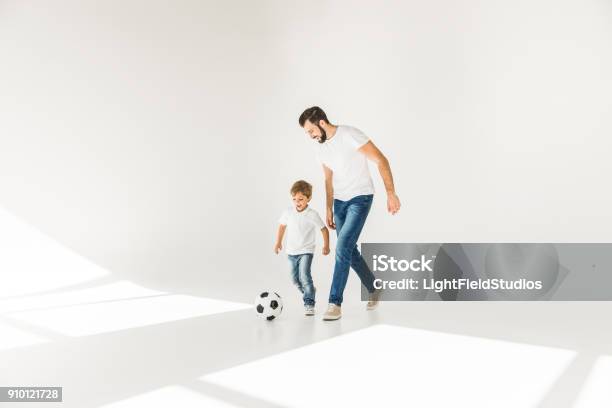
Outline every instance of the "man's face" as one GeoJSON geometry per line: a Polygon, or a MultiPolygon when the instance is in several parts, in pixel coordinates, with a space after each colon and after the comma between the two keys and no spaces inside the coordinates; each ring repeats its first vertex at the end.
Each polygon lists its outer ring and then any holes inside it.
{"type": "Polygon", "coordinates": [[[296,192],[292,197],[293,202],[295,207],[297,211],[301,211],[305,209],[308,204],[310,200],[310,197],[305,196],[302,192],[296,192]]]}
{"type": "Polygon", "coordinates": [[[304,124],[304,129],[311,139],[318,141],[319,143],[323,143],[326,141],[327,137],[325,130],[320,126],[318,124],[314,124],[308,120],[304,124]]]}

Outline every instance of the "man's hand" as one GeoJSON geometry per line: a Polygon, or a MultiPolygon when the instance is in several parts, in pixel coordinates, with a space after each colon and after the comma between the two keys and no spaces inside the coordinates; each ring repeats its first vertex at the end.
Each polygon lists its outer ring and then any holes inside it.
{"type": "Polygon", "coordinates": [[[334,212],[330,209],[328,209],[326,219],[327,225],[330,229],[335,230],[336,226],[334,222],[333,213],[334,212]]]}
{"type": "Polygon", "coordinates": [[[274,251],[277,255],[282,249],[282,244],[277,242],[274,247],[274,251]]]}
{"type": "Polygon", "coordinates": [[[387,197],[387,208],[389,212],[393,215],[397,213],[399,210],[401,205],[400,202],[399,197],[394,193],[389,193],[387,197]]]}
{"type": "Polygon", "coordinates": [[[328,255],[330,253],[330,249],[329,246],[324,246],[322,249],[322,254],[324,255],[328,255]]]}

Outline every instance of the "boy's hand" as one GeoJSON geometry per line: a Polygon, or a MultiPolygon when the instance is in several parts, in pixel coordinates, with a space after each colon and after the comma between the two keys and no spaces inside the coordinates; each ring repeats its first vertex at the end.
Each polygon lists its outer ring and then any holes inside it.
{"type": "Polygon", "coordinates": [[[330,249],[329,246],[324,246],[322,249],[322,254],[324,255],[328,255],[330,253],[330,249]]]}
{"type": "Polygon", "coordinates": [[[274,251],[277,255],[282,249],[282,244],[280,243],[276,243],[274,247],[274,251]]]}
{"type": "Polygon", "coordinates": [[[329,209],[327,211],[326,222],[327,220],[327,225],[330,229],[335,230],[336,226],[334,222],[333,213],[333,211],[329,209]]]}

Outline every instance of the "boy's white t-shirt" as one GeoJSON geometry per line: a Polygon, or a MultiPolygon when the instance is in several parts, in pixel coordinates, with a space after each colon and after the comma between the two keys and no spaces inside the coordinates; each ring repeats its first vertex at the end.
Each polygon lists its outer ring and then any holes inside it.
{"type": "Polygon", "coordinates": [[[356,128],[344,125],[337,126],[336,134],[329,140],[317,145],[316,150],[317,159],[323,164],[332,170],[333,174],[332,182],[334,198],[343,201],[347,201],[359,195],[368,195],[374,193],[374,187],[368,166],[366,156],[357,150],[370,140],[363,132],[356,128]]]}
{"type": "Polygon", "coordinates": [[[314,253],[316,240],[316,235],[325,225],[317,212],[309,207],[301,211],[297,211],[295,207],[290,207],[283,212],[279,220],[279,224],[286,225],[286,239],[285,250],[288,255],[296,255],[308,253],[314,253]]]}

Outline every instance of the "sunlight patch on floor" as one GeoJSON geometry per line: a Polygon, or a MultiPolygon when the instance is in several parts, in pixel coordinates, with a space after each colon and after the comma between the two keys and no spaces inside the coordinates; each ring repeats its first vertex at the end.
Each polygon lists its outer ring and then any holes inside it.
{"type": "Polygon", "coordinates": [[[79,305],[39,310],[11,313],[6,314],[13,319],[48,329],[69,336],[82,336],[121,330],[190,318],[246,309],[253,307],[247,304],[183,295],[169,295],[137,299],[128,299],[109,302],[79,305]]]}
{"type": "Polygon", "coordinates": [[[150,296],[157,296],[165,294],[165,292],[150,289],[140,286],[128,281],[120,281],[101,285],[83,289],[62,291],[62,292],[41,295],[25,296],[0,300],[0,314],[38,309],[51,308],[74,305],[134,298],[150,296]]]}
{"type": "Polygon", "coordinates": [[[23,347],[43,343],[47,341],[45,338],[38,336],[27,331],[22,330],[0,322],[0,351],[6,350],[18,347],[23,347]]]}
{"type": "Polygon", "coordinates": [[[102,406],[106,408],[132,408],[149,407],[153,408],[160,407],[200,408],[204,407],[217,408],[236,408],[236,406],[203,394],[182,386],[168,386],[153,391],[142,394],[109,404],[102,406]]]}
{"type": "Polygon", "coordinates": [[[596,361],[593,368],[589,374],[574,406],[576,408],[604,408],[612,407],[612,356],[601,356],[596,361]]]}
{"type": "Polygon", "coordinates": [[[283,406],[299,407],[328,406],[398,406],[398,401],[404,401],[411,406],[426,407],[452,406],[477,408],[504,407],[512,408],[531,407],[537,404],[574,358],[575,352],[568,350],[385,325],[377,325],[371,327],[205,376],[201,380],[283,406]],[[278,387],[275,378],[291,373],[291,378],[278,387]],[[348,386],[356,392],[338,391],[338,385],[348,386]]]}

